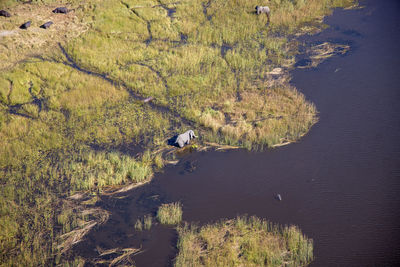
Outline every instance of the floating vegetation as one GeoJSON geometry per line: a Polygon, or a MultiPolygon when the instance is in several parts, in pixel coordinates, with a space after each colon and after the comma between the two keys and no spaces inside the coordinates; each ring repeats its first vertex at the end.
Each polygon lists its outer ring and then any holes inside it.
{"type": "Polygon", "coordinates": [[[104,250],[98,247],[97,250],[99,254],[97,259],[93,262],[93,264],[98,265],[119,266],[134,266],[134,262],[132,258],[132,256],[136,255],[136,254],[140,253],[140,249],[136,248],[115,248],[107,250],[104,250]]]}

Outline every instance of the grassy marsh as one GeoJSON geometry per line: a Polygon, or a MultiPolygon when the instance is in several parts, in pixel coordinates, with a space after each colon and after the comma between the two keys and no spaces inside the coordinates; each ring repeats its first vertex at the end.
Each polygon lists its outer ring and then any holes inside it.
{"type": "Polygon", "coordinates": [[[238,217],[235,219],[221,221],[215,224],[204,225],[200,228],[195,226],[185,225],[178,228],[179,237],[178,244],[179,253],[175,261],[175,266],[288,266],[306,266],[313,258],[313,242],[302,234],[300,230],[294,226],[288,226],[282,227],[256,217],[238,217]]]}
{"type": "Polygon", "coordinates": [[[293,64],[297,45],[294,35],[314,32],[322,27],[320,18],[330,13],[333,8],[353,4],[351,0],[272,0],[268,3],[272,10],[271,23],[266,27],[266,17],[257,17],[253,13],[257,1],[182,1],[171,4],[163,1],[125,0],[121,1],[107,0],[70,1],[38,0],[25,4],[16,0],[0,1],[0,8],[7,9],[12,15],[11,19],[1,17],[0,30],[0,151],[0,174],[2,185],[0,189],[0,264],[11,265],[17,262],[23,265],[59,263],[62,241],[69,238],[68,233],[83,234],[97,219],[85,215],[84,210],[92,210],[97,198],[95,193],[116,185],[146,181],[166,162],[161,151],[167,149],[166,139],[190,127],[201,133],[201,141],[257,149],[297,140],[317,121],[317,110],[296,89],[288,85],[288,72],[293,64]],[[72,208],[64,201],[74,193],[83,193],[92,196],[92,200],[74,204],[72,208]],[[65,15],[50,13],[53,8],[64,4],[73,11],[65,15]],[[39,24],[48,20],[55,22],[49,30],[38,29],[39,24]],[[25,20],[32,20],[32,26],[27,30],[17,29],[25,20]],[[270,72],[279,67],[283,69],[283,75],[276,77],[270,72]],[[147,97],[155,98],[148,105],[141,100],[147,97]]]}

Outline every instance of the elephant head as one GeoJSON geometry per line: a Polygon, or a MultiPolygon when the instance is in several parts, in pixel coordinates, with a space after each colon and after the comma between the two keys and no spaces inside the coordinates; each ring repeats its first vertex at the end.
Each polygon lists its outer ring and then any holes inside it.
{"type": "Polygon", "coordinates": [[[189,130],[188,132],[190,140],[191,139],[197,138],[197,135],[196,137],[193,130],[189,130]]]}

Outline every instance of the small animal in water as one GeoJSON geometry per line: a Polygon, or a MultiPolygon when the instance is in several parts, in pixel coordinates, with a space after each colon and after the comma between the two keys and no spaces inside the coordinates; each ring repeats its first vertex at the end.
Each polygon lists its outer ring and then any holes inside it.
{"type": "Polygon", "coordinates": [[[9,17],[11,17],[11,14],[5,10],[0,10],[0,16],[9,17]]]}
{"type": "Polygon", "coordinates": [[[31,21],[28,21],[26,22],[19,27],[22,29],[26,29],[30,27],[31,25],[31,21]]]}
{"type": "Polygon", "coordinates": [[[58,7],[51,12],[56,13],[61,13],[65,14],[69,12],[68,8],[64,7],[58,7]]]}
{"type": "Polygon", "coordinates": [[[257,15],[264,14],[266,14],[268,18],[268,23],[270,20],[270,8],[267,6],[257,6],[255,7],[257,15]]]}
{"type": "Polygon", "coordinates": [[[189,130],[184,133],[179,135],[178,136],[175,142],[181,148],[188,144],[190,144],[190,140],[191,140],[197,137],[194,133],[193,130],[189,130]]]}
{"type": "Polygon", "coordinates": [[[40,26],[40,28],[46,29],[50,27],[53,23],[52,21],[49,21],[40,26]]]}

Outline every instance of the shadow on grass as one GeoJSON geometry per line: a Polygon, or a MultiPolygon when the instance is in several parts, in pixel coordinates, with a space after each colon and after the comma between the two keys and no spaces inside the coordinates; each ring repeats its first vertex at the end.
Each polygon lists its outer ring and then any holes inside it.
{"type": "Polygon", "coordinates": [[[176,140],[178,136],[179,135],[176,135],[172,137],[167,140],[167,144],[170,146],[179,147],[177,143],[176,144],[176,140]]]}

